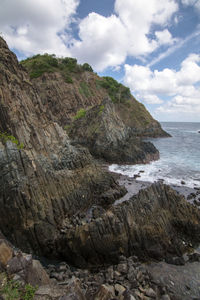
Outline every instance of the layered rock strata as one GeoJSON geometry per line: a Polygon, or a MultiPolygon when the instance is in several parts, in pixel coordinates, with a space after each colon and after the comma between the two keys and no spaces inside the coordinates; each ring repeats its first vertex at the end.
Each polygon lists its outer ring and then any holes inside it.
{"type": "Polygon", "coordinates": [[[159,183],[153,185],[146,189],[141,191],[129,200],[103,211],[96,212],[88,219],[80,218],[75,227],[72,228],[63,226],[63,242],[61,243],[63,251],[63,255],[70,256],[76,264],[77,261],[83,265],[89,262],[94,263],[102,263],[103,261],[112,262],[116,262],[119,256],[123,254],[124,256],[137,255],[143,259],[153,258],[158,260],[171,255],[180,255],[186,251],[192,244],[200,241],[200,213],[198,209],[186,202],[185,198],[179,195],[168,186],[159,183]],[[68,249],[63,245],[68,245],[68,249]]]}
{"type": "Polygon", "coordinates": [[[46,116],[46,108],[24,69],[18,63],[16,57],[8,48],[4,40],[0,38],[0,130],[5,134],[6,138],[0,140],[0,166],[1,170],[0,179],[0,227],[2,231],[16,246],[20,246],[25,250],[34,251],[41,254],[52,255],[57,255],[56,242],[60,226],[66,215],[70,216],[81,210],[87,209],[94,203],[111,203],[124,192],[116,183],[110,174],[102,169],[93,159],[87,150],[80,147],[73,146],[66,133],[57,123],[49,120],[46,116]],[[15,144],[16,140],[25,145],[22,150],[15,144]]]}
{"type": "Polygon", "coordinates": [[[116,103],[115,105],[108,96],[102,103],[90,109],[86,112],[85,116],[74,121],[68,129],[69,136],[77,143],[89,148],[91,154],[98,158],[102,158],[108,162],[113,163],[135,164],[136,163],[147,163],[152,160],[155,160],[159,158],[159,153],[152,143],[148,142],[143,142],[139,133],[133,132],[133,128],[130,127],[124,122],[116,108],[116,103]]]}

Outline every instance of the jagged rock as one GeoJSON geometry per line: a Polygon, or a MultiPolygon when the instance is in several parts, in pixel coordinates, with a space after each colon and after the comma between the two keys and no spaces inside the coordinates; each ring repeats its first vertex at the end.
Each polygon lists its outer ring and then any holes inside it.
{"type": "MultiPolygon", "coordinates": [[[[106,98],[101,105],[96,106],[87,111],[84,117],[76,120],[72,124],[69,131],[69,134],[71,138],[78,143],[88,147],[91,153],[98,158],[102,158],[109,162],[122,163],[145,163],[159,158],[159,151],[149,142],[143,142],[140,137],[141,134],[134,132],[133,128],[129,127],[118,112],[115,104],[108,98],[106,98]],[[104,109],[101,111],[101,106],[104,109]]],[[[152,118],[151,122],[153,122],[152,118]]]]}
{"type": "MultiPolygon", "coordinates": [[[[0,166],[1,170],[0,183],[0,227],[3,233],[11,242],[25,250],[49,256],[59,256],[59,242],[63,221],[66,217],[70,217],[79,211],[89,209],[91,205],[96,204],[110,205],[115,199],[124,193],[110,174],[95,162],[87,150],[72,144],[64,130],[54,120],[49,118],[45,105],[24,69],[18,62],[16,57],[8,48],[4,40],[0,37],[0,132],[6,132],[12,135],[25,145],[21,151],[11,140],[6,142],[0,139],[0,166]]],[[[66,253],[71,260],[70,253],[66,253]]]]}
{"type": "Polygon", "coordinates": [[[102,285],[101,285],[98,291],[94,297],[94,300],[109,300],[115,297],[114,287],[109,285],[104,285],[106,284],[102,285]]]}
{"type": "MultiPolygon", "coordinates": [[[[133,255],[137,255],[141,257],[152,257],[158,259],[164,258],[168,253],[180,256],[186,249],[188,244],[183,243],[186,237],[188,242],[200,242],[200,214],[199,210],[187,202],[183,196],[179,195],[168,186],[158,183],[152,185],[148,188],[140,191],[137,195],[132,197],[131,199],[113,207],[106,211],[100,218],[96,219],[89,223],[78,227],[72,232],[64,237],[65,243],[69,245],[68,238],[71,242],[70,249],[80,260],[80,255],[86,259],[94,263],[105,261],[112,262],[116,261],[122,253],[127,256],[133,255]]],[[[65,252],[65,248],[63,248],[63,253],[65,252]]]]}
{"type": "Polygon", "coordinates": [[[125,291],[127,289],[123,286],[119,284],[115,284],[114,288],[115,286],[115,294],[118,294],[116,295],[120,297],[125,291]]]}
{"type": "Polygon", "coordinates": [[[11,260],[13,256],[13,249],[12,249],[7,241],[3,239],[1,239],[0,242],[0,269],[2,268],[6,269],[5,268],[9,260],[11,260]]]}
{"type": "Polygon", "coordinates": [[[86,300],[86,299],[81,288],[81,283],[79,279],[71,279],[68,284],[65,295],[60,298],[59,300],[86,300]]]}
{"type": "Polygon", "coordinates": [[[34,286],[39,286],[51,284],[50,279],[46,272],[39,261],[37,260],[33,260],[31,265],[28,270],[27,274],[26,281],[27,282],[34,286]]]}

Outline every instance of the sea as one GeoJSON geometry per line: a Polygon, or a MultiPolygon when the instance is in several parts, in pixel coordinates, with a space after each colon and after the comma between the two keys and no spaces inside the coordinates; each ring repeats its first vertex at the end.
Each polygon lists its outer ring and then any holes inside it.
{"type": "Polygon", "coordinates": [[[154,182],[158,180],[163,180],[167,184],[180,186],[184,185],[191,188],[200,187],[200,123],[180,122],[161,122],[162,128],[169,133],[172,137],[166,138],[147,139],[151,141],[160,152],[160,159],[149,164],[127,165],[121,165],[113,164],[108,167],[110,171],[118,173],[132,177],[137,174],[141,175],[136,179],[142,181],[154,182]]]}

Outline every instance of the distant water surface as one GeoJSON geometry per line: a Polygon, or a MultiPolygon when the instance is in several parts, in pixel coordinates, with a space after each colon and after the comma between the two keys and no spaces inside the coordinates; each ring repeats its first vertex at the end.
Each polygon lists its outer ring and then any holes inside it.
{"type": "Polygon", "coordinates": [[[111,171],[132,177],[140,171],[145,171],[140,173],[141,177],[137,178],[138,180],[154,182],[159,179],[164,179],[164,182],[170,184],[181,185],[181,180],[185,181],[185,185],[192,188],[200,186],[200,132],[200,123],[194,123],[162,122],[161,124],[163,129],[169,133],[173,137],[167,138],[147,139],[151,141],[160,152],[160,160],[144,165],[125,165],[121,166],[114,164],[109,167],[110,171],[111,171]]]}

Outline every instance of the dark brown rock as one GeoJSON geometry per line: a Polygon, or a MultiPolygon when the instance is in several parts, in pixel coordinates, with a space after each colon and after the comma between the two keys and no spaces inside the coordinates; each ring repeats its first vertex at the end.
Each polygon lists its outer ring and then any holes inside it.
{"type": "Polygon", "coordinates": [[[0,130],[12,135],[25,145],[20,151],[15,144],[10,141],[7,142],[0,140],[0,166],[1,170],[0,183],[0,227],[4,235],[16,245],[27,251],[31,250],[36,253],[51,256],[60,256],[56,246],[59,240],[62,223],[66,216],[70,217],[80,210],[88,209],[91,205],[103,202],[105,206],[110,204],[123,192],[110,174],[95,162],[87,150],[72,144],[64,130],[47,115],[47,109],[36,89],[30,81],[29,76],[18,62],[16,57],[8,48],[4,40],[0,37],[0,130]]]}
{"type": "Polygon", "coordinates": [[[125,121],[118,112],[115,104],[108,98],[105,98],[101,105],[96,106],[88,110],[85,116],[73,122],[69,130],[70,137],[78,143],[87,147],[94,156],[98,158],[102,158],[107,161],[113,163],[147,163],[152,160],[155,160],[159,158],[159,151],[149,142],[142,142],[141,137],[142,133],[139,134],[135,128],[135,130],[127,125],[125,121]],[[104,109],[101,111],[101,106],[104,109]]]}
{"type": "MultiPolygon", "coordinates": [[[[85,259],[95,263],[106,260],[110,262],[117,260],[122,253],[127,256],[136,254],[141,257],[152,257],[156,259],[160,259],[165,257],[169,253],[180,256],[187,248],[187,244],[183,243],[186,238],[188,242],[200,242],[200,213],[198,209],[186,202],[185,198],[179,195],[168,186],[159,183],[153,185],[146,189],[141,191],[131,199],[113,207],[105,212],[102,217],[77,228],[64,238],[65,243],[69,245],[68,238],[71,242],[70,247],[71,253],[80,258],[80,254],[85,259]]],[[[66,251],[63,242],[63,254],[66,251]]]]}

